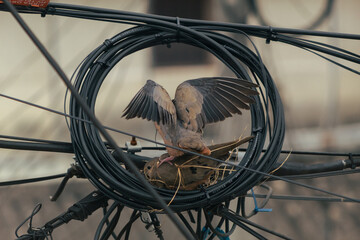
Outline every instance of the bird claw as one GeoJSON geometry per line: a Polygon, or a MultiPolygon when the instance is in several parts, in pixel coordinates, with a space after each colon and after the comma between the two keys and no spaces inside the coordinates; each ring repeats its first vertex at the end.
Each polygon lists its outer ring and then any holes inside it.
{"type": "Polygon", "coordinates": [[[171,162],[174,158],[174,156],[171,156],[164,159],[160,160],[159,159],[158,166],[159,168],[164,162],[169,164],[172,165],[174,164],[171,162]]]}

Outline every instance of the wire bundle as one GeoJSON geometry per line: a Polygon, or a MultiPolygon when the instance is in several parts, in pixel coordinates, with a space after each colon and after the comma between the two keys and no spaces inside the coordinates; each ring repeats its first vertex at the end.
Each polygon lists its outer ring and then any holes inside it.
{"type": "MultiPolygon", "coordinates": [[[[199,47],[211,53],[226,65],[236,76],[261,83],[263,92],[251,109],[252,119],[252,131],[255,136],[254,141],[250,143],[245,156],[238,166],[238,171],[217,184],[203,191],[179,192],[171,205],[176,210],[181,210],[193,207],[203,206],[209,203],[216,203],[239,196],[258,182],[261,177],[261,172],[268,172],[279,155],[282,144],[284,132],[284,115],[280,98],[271,77],[262,63],[260,56],[233,39],[227,37],[219,32],[228,32],[254,36],[266,39],[266,42],[277,41],[289,44],[306,50],[359,75],[357,70],[330,59],[325,55],[329,55],[356,63],[360,63],[360,55],[322,43],[298,38],[284,34],[296,34],[349,39],[360,39],[360,35],[258,26],[254,26],[243,24],[206,21],[128,12],[110,9],[105,9],[57,3],[51,3],[44,9],[29,7],[18,7],[19,11],[25,13],[39,13],[43,16],[54,15],[101,21],[132,24],[138,26],[122,33],[106,41],[89,55],[82,63],[77,74],[75,82],[78,92],[87,100],[90,107],[94,109],[97,94],[106,76],[115,64],[128,55],[139,50],[161,44],[168,44],[179,42],[199,47]],[[269,144],[265,146],[265,137],[269,137],[269,144]],[[262,155],[260,148],[264,146],[266,150],[262,155]]],[[[88,123],[80,122],[74,119],[88,119],[72,97],[70,104],[70,111],[72,116],[71,127],[74,148],[79,162],[88,178],[101,190],[110,197],[116,199],[133,208],[156,208],[157,204],[130,172],[121,167],[107,151],[96,129],[88,123]]],[[[169,202],[174,195],[173,191],[157,189],[164,199],[169,202]]]]}
{"type": "MultiPolygon", "coordinates": [[[[236,213],[227,209],[229,200],[243,194],[260,180],[273,167],[281,149],[284,133],[284,122],[281,102],[275,86],[268,72],[261,62],[261,58],[243,45],[217,32],[224,31],[239,33],[243,33],[239,28],[243,27],[247,34],[266,38],[268,43],[271,40],[281,41],[307,50],[355,73],[360,74],[355,70],[347,67],[316,53],[322,52],[354,62],[359,63],[360,56],[356,54],[328,45],[278,34],[282,29],[257,29],[252,26],[231,25],[231,24],[191,20],[187,21],[187,26],[180,25],[180,19],[176,17],[176,25],[163,19],[168,17],[154,16],[154,22],[149,15],[129,13],[119,16],[119,11],[106,11],[98,9],[60,4],[51,4],[47,9],[41,10],[43,17],[47,13],[98,20],[118,22],[141,21],[134,25],[148,25],[143,27],[136,27],[120,34],[109,40],[91,53],[81,64],[76,79],[76,88],[87,101],[93,112],[98,92],[109,70],[124,57],[139,50],[161,44],[179,42],[199,47],[211,53],[217,57],[239,77],[262,84],[261,98],[256,98],[256,104],[251,108],[252,120],[252,133],[256,136],[255,141],[251,143],[244,158],[237,167],[240,171],[230,175],[218,184],[202,190],[190,192],[179,192],[172,206],[191,233],[195,234],[181,216],[182,211],[224,202],[225,206],[220,204],[211,210],[222,217],[216,229],[210,223],[208,208],[203,209],[208,225],[214,234],[210,238],[230,235],[234,229],[228,227],[229,220],[260,239],[264,239],[261,235],[244,225],[244,223],[256,228],[263,230],[284,239],[288,238],[261,227],[239,216],[239,199],[236,213]],[[265,140],[268,136],[269,141],[262,156],[260,148],[265,146],[265,140]],[[225,235],[220,228],[224,220],[227,226],[225,235]],[[56,13],[55,8],[70,8],[56,13]],[[128,14],[132,20],[127,19],[128,14]]],[[[109,231],[103,232],[107,238],[116,224],[124,204],[137,209],[146,209],[157,208],[157,204],[151,204],[150,198],[141,186],[137,179],[114,160],[105,147],[97,131],[102,128],[101,124],[93,127],[81,108],[71,95],[70,107],[71,115],[71,122],[73,142],[78,161],[88,178],[107,195],[119,201],[113,204],[105,216],[97,231],[97,237],[113,211],[117,206],[117,212],[108,226],[109,231]],[[137,197],[145,197],[138,201],[137,197]]],[[[161,189],[157,189],[165,200],[170,196],[174,197],[174,192],[161,189]]],[[[359,35],[328,33],[333,36],[358,39],[359,35]]],[[[136,214],[123,229],[129,234],[133,218],[140,216],[136,214]]],[[[350,168],[355,168],[357,163],[349,153],[350,168]]],[[[40,12],[31,8],[25,7],[23,12],[33,13],[40,12]]],[[[199,235],[201,215],[198,214],[197,235],[199,235]]],[[[320,191],[316,188],[297,183],[297,185],[320,191]]],[[[324,32],[316,34],[312,31],[313,35],[327,36],[324,32]]],[[[40,237],[46,237],[39,228],[40,237]]],[[[343,197],[343,196],[320,190],[333,195],[343,197]]],[[[29,235],[24,238],[35,236],[35,232],[29,235]]],[[[42,45],[35,41],[38,47],[42,49],[42,45]]],[[[29,218],[31,230],[31,220],[35,211],[29,218]]],[[[131,166],[131,162],[125,157],[126,162],[131,166]]],[[[360,201],[346,197],[347,200],[360,201]]],[[[88,109],[82,102],[81,107],[88,109]]],[[[66,76],[61,76],[66,83],[66,76]]],[[[108,144],[117,148],[116,144],[108,144]]],[[[72,94],[78,94],[71,89],[72,94]]],[[[287,180],[290,184],[296,182],[287,180]]],[[[293,33],[300,32],[294,29],[293,33]]],[[[92,114],[87,110],[88,116],[92,114]]],[[[32,31],[27,31],[30,36],[32,31]]],[[[197,209],[200,214],[202,209],[197,209]]],[[[204,234],[209,232],[205,229],[204,234]]],[[[48,54],[44,54],[51,59],[48,54]]]]}
{"type": "MultiPolygon", "coordinates": [[[[263,178],[259,172],[270,172],[280,153],[284,135],[284,116],[282,104],[274,82],[262,62],[260,56],[241,43],[216,31],[221,29],[217,27],[195,26],[187,27],[176,24],[169,24],[166,28],[163,23],[157,25],[139,26],[131,28],[107,40],[87,56],[79,67],[74,81],[74,85],[82,97],[87,100],[89,107],[94,111],[97,97],[102,84],[113,67],[125,57],[140,50],[162,44],[182,43],[198,47],[212,54],[220,60],[239,78],[255,81],[262,86],[260,97],[255,98],[256,103],[251,106],[252,133],[255,137],[249,146],[244,157],[238,165],[240,169],[216,184],[205,189],[193,191],[178,191],[170,207],[175,211],[182,211],[220,203],[234,198],[245,193],[263,178]],[[265,152],[261,154],[268,136],[270,141],[265,152]],[[243,170],[243,167],[254,169],[258,172],[243,170]]],[[[135,209],[160,209],[158,204],[134,176],[117,162],[108,150],[96,128],[91,124],[72,119],[70,127],[76,158],[88,179],[100,190],[109,197],[135,209]]],[[[89,119],[71,96],[69,105],[70,115],[87,120],[89,119]]],[[[176,192],[172,190],[156,189],[166,202],[170,202],[176,192]]]]}

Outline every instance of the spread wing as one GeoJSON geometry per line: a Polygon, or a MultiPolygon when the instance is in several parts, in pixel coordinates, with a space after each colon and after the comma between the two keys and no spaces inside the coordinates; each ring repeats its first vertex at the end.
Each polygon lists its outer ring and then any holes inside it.
{"type": "Polygon", "coordinates": [[[240,109],[248,109],[251,107],[248,105],[254,102],[253,95],[258,95],[258,92],[254,88],[258,86],[258,85],[245,80],[227,77],[214,77],[210,78],[200,78],[186,81],[179,85],[175,94],[175,105],[176,107],[178,120],[180,120],[184,127],[193,131],[201,131],[207,123],[212,123],[224,120],[225,118],[230,117],[234,114],[241,114],[240,109]]]}
{"type": "Polygon", "coordinates": [[[136,117],[153,121],[157,123],[168,124],[174,124],[176,121],[176,112],[175,107],[169,95],[165,89],[160,85],[149,79],[144,86],[140,89],[128,105],[124,110],[122,117],[125,117],[127,119],[135,118],[136,117]]]}

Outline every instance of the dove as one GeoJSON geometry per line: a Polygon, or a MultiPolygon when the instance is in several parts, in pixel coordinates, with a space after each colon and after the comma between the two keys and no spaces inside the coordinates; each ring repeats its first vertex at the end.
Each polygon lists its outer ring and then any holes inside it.
{"type": "MultiPolygon", "coordinates": [[[[157,163],[161,159],[168,157],[167,152],[160,157],[157,157],[150,160],[144,165],[143,171],[145,176],[152,185],[162,188],[175,189],[178,187],[182,190],[192,190],[196,189],[201,185],[208,185],[217,181],[211,181],[212,176],[220,171],[219,167],[220,163],[218,161],[198,156],[184,155],[174,158],[173,165],[165,164],[161,165],[157,163]]],[[[211,157],[217,159],[224,160],[229,158],[229,151],[253,139],[253,135],[248,137],[242,138],[229,142],[208,146],[211,151],[211,157]]]]}
{"type": "Polygon", "coordinates": [[[171,99],[168,93],[162,86],[151,80],[147,80],[146,84],[138,91],[124,110],[122,116],[127,119],[138,118],[146,119],[154,122],[155,127],[161,136],[166,146],[169,157],[162,159],[160,165],[164,162],[171,163],[174,158],[186,154],[182,151],[169,146],[174,146],[178,148],[187,150],[205,155],[210,155],[211,151],[206,145],[203,140],[203,130],[206,124],[215,123],[223,120],[236,114],[242,114],[241,109],[250,109],[250,104],[255,103],[254,96],[259,94],[255,89],[258,85],[243,79],[228,77],[207,77],[183,81],[176,89],[174,99],[171,99]]]}

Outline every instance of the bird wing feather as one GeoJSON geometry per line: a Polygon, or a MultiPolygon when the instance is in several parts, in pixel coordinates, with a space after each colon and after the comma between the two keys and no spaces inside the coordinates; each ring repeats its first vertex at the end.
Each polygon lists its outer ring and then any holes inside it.
{"type": "Polygon", "coordinates": [[[175,107],[169,95],[165,89],[160,85],[149,79],[144,86],[140,89],[124,110],[122,117],[129,119],[137,117],[153,121],[159,124],[175,124],[176,120],[176,112],[175,107]]]}
{"type": "Polygon", "coordinates": [[[248,81],[237,78],[225,77],[212,77],[208,78],[203,78],[188,80],[179,85],[175,94],[175,105],[177,113],[177,117],[181,122],[185,128],[194,131],[201,131],[207,123],[212,123],[222,121],[226,118],[233,116],[233,114],[240,114],[242,113],[240,109],[250,109],[249,103],[250,104],[255,102],[252,96],[259,94],[255,89],[258,85],[248,81]]]}

